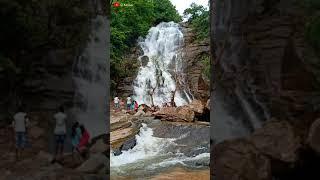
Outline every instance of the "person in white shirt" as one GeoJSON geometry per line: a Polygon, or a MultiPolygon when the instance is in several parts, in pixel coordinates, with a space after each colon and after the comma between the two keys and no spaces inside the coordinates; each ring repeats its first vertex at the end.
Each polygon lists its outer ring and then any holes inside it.
{"type": "Polygon", "coordinates": [[[114,99],[114,103],[115,109],[119,109],[120,108],[120,104],[118,103],[120,103],[120,99],[116,96],[114,99]]]}
{"type": "Polygon", "coordinates": [[[55,156],[55,160],[57,156],[62,157],[64,149],[64,144],[66,136],[66,120],[67,116],[64,112],[64,108],[61,106],[60,108],[59,106],[59,111],[55,114],[54,115],[55,123],[55,127],[54,131],[56,147],[55,156]]]}
{"type": "Polygon", "coordinates": [[[22,152],[25,146],[27,141],[26,136],[27,124],[28,126],[29,120],[27,116],[27,112],[26,114],[20,106],[18,111],[13,117],[12,125],[14,129],[15,134],[16,146],[16,158],[18,161],[21,157],[22,152]]]}
{"type": "Polygon", "coordinates": [[[127,110],[130,110],[131,108],[131,104],[132,104],[130,95],[128,98],[127,96],[127,110]]]}

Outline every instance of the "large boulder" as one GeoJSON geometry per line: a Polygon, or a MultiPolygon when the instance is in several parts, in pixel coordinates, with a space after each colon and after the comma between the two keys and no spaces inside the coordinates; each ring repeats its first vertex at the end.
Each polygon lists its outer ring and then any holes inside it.
{"type": "Polygon", "coordinates": [[[107,166],[109,166],[109,160],[105,155],[101,153],[97,153],[97,154],[90,155],[92,156],[80,166],[76,170],[84,173],[97,173],[102,169],[107,166]]]}
{"type": "Polygon", "coordinates": [[[317,153],[320,154],[320,119],[318,119],[314,121],[310,128],[307,141],[309,146],[317,153]]]}
{"type": "Polygon", "coordinates": [[[95,142],[96,143],[92,145],[90,149],[90,152],[93,153],[102,153],[106,151],[107,149],[107,144],[104,143],[103,139],[99,139],[95,142]]]}
{"type": "Polygon", "coordinates": [[[188,107],[195,112],[201,114],[204,112],[204,108],[205,108],[204,104],[199,100],[193,100],[189,105],[188,103],[188,107]]]}
{"type": "Polygon", "coordinates": [[[263,154],[277,160],[284,162],[292,163],[297,161],[298,157],[298,151],[301,146],[301,142],[299,137],[295,135],[293,128],[287,121],[278,121],[274,120],[264,124],[263,128],[257,129],[253,135],[250,139],[256,148],[263,154]]]}
{"type": "Polygon", "coordinates": [[[271,180],[271,169],[270,160],[265,156],[259,153],[259,151],[253,146],[251,142],[245,139],[236,139],[234,140],[228,140],[216,145],[213,150],[213,156],[214,160],[213,165],[213,171],[216,179],[223,180],[271,180]]]}
{"type": "Polygon", "coordinates": [[[176,107],[165,107],[161,109],[160,110],[160,111],[153,113],[156,116],[154,117],[162,120],[173,121],[182,121],[193,122],[194,120],[195,114],[193,110],[192,110],[187,106],[181,106],[181,107],[174,108],[176,107]]]}

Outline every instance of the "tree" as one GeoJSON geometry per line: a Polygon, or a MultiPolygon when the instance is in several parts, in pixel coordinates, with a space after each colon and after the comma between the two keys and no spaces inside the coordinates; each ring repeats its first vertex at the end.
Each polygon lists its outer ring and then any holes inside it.
{"type": "Polygon", "coordinates": [[[188,24],[189,22],[194,29],[195,34],[196,32],[196,39],[199,41],[209,37],[209,24],[210,26],[209,17],[209,10],[201,5],[197,5],[196,3],[192,3],[191,6],[184,11],[184,17],[188,18],[188,24]]]}

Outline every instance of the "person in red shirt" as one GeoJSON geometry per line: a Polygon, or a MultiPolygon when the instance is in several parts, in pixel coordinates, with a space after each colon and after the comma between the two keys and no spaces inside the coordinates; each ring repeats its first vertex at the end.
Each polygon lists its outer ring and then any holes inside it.
{"type": "Polygon", "coordinates": [[[136,102],[138,101],[134,101],[134,109],[137,113],[139,107],[138,103],[136,102]]]}
{"type": "Polygon", "coordinates": [[[84,125],[80,125],[81,133],[81,137],[78,145],[77,148],[81,154],[85,153],[86,149],[87,151],[87,147],[89,144],[90,136],[88,131],[85,129],[84,125]]]}

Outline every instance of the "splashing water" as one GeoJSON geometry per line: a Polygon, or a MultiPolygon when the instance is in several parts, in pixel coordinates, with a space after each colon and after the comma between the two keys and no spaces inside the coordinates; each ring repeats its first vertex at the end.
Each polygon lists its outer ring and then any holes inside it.
{"type": "Polygon", "coordinates": [[[182,135],[178,138],[158,138],[153,135],[153,129],[148,127],[147,125],[143,123],[140,129],[140,133],[136,136],[136,146],[132,149],[123,152],[119,156],[115,156],[111,150],[110,155],[110,160],[111,174],[114,175],[116,174],[121,175],[135,175],[139,176],[144,175],[155,173],[163,169],[173,167],[177,165],[181,165],[187,167],[199,168],[209,165],[210,154],[206,152],[189,157],[180,151],[180,147],[175,141],[181,139],[185,135],[182,135]]]}
{"type": "Polygon", "coordinates": [[[108,41],[106,28],[109,22],[105,16],[98,15],[95,19],[92,20],[91,33],[90,41],[89,41],[85,50],[78,59],[74,65],[73,70],[73,78],[75,82],[76,87],[75,104],[75,108],[74,113],[76,117],[77,121],[85,125],[89,132],[92,138],[105,133],[107,128],[106,118],[107,101],[106,103],[107,93],[106,68],[107,58],[107,54],[106,49],[108,41]]]}
{"type": "Polygon", "coordinates": [[[178,107],[189,103],[193,98],[186,84],[184,69],[183,55],[181,51],[184,42],[183,33],[179,30],[179,25],[173,22],[162,22],[158,26],[150,28],[149,33],[144,41],[139,43],[145,55],[139,57],[141,64],[138,74],[134,83],[134,98],[140,104],[152,105],[152,98],[154,105],[161,107],[164,103],[170,102],[174,93],[174,101],[178,107]]]}
{"type": "Polygon", "coordinates": [[[136,135],[136,140],[137,144],[134,148],[127,151],[123,151],[121,155],[117,156],[114,156],[112,151],[110,155],[111,157],[111,165],[112,167],[116,167],[127,164],[158,155],[161,151],[162,150],[169,146],[173,144],[174,139],[165,139],[154,137],[153,136],[153,131],[150,127],[149,129],[146,124],[142,124],[141,130],[139,134],[140,135],[136,135]]]}

